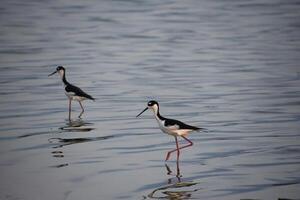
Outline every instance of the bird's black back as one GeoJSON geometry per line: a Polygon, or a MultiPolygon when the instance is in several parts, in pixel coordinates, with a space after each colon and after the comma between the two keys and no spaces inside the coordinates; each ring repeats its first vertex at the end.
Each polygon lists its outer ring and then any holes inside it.
{"type": "Polygon", "coordinates": [[[74,92],[76,96],[79,96],[84,97],[91,100],[95,100],[93,97],[86,93],[78,87],[71,84],[67,84],[65,88],[66,91],[69,92],[74,92]]]}
{"type": "Polygon", "coordinates": [[[165,122],[164,125],[167,126],[171,126],[176,125],[180,128],[178,129],[187,129],[196,130],[200,130],[201,128],[189,125],[177,120],[173,119],[169,119],[165,118],[165,122]]]}

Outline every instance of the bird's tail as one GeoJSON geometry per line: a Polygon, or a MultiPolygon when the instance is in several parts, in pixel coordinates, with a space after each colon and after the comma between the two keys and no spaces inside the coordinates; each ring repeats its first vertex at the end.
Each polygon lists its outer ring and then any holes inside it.
{"type": "Polygon", "coordinates": [[[87,98],[94,101],[97,100],[95,98],[89,95],[88,94],[87,98]]]}

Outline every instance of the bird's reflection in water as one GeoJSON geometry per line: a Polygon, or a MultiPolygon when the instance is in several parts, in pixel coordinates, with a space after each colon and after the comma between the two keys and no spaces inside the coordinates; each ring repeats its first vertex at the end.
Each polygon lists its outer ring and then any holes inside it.
{"type": "Polygon", "coordinates": [[[181,173],[180,172],[180,168],[179,161],[177,161],[176,164],[176,174],[172,171],[170,167],[166,164],[165,165],[167,171],[167,175],[172,177],[167,179],[167,185],[162,186],[154,190],[149,194],[148,193],[148,198],[153,199],[163,199],[178,200],[189,199],[192,197],[192,193],[197,191],[199,189],[189,189],[189,188],[194,186],[198,184],[199,183],[194,182],[182,181],[183,177],[181,173]]]}
{"type": "MultiPolygon", "coordinates": [[[[81,119],[76,119],[78,120],[67,120],[65,126],[60,127],[59,129],[63,131],[61,132],[88,132],[94,130],[93,126],[92,128],[93,123],[87,122],[81,119]]],[[[49,141],[51,143],[58,144],[52,148],[60,148],[64,146],[80,143],[98,140],[106,139],[108,136],[105,137],[99,137],[93,138],[83,137],[77,138],[79,137],[73,138],[62,138],[58,137],[54,138],[50,138],[49,141]]],[[[57,152],[62,152],[60,151],[52,151],[56,154],[54,155],[57,155],[57,152]]],[[[62,156],[54,156],[57,157],[64,157],[62,156]]]]}
{"type": "Polygon", "coordinates": [[[92,127],[93,123],[87,122],[79,118],[80,119],[74,120],[66,120],[66,125],[59,128],[61,130],[68,132],[88,132],[95,129],[92,127]]]}
{"type": "MultiPolygon", "coordinates": [[[[63,150],[63,147],[70,145],[88,142],[103,140],[105,140],[114,137],[112,136],[104,136],[100,137],[87,137],[65,138],[59,137],[51,138],[50,137],[49,142],[55,145],[51,148],[54,148],[55,150],[51,152],[53,157],[59,158],[61,159],[65,157],[63,150]]],[[[93,123],[86,122],[81,119],[77,119],[79,120],[67,120],[66,125],[62,127],[58,128],[64,132],[88,132],[94,130],[93,126],[92,128],[93,123]]],[[[54,167],[59,168],[69,166],[69,163],[65,163],[57,165],[51,167],[54,167]]]]}

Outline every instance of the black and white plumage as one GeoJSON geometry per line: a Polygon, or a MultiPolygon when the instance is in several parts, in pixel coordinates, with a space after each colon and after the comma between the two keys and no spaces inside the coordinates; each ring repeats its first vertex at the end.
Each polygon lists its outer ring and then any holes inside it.
{"type": "Polygon", "coordinates": [[[171,135],[175,137],[176,145],[177,148],[173,150],[168,152],[166,159],[166,161],[168,160],[171,153],[175,151],[177,151],[177,160],[179,157],[179,149],[183,149],[194,144],[187,138],[185,137],[191,132],[196,131],[200,131],[202,128],[197,127],[189,125],[177,120],[173,119],[169,119],[164,117],[160,115],[158,102],[152,100],[150,101],[149,101],[146,108],[140,113],[135,117],[138,117],[144,112],[148,109],[150,109],[153,111],[155,118],[158,123],[160,129],[165,133],[171,135]],[[177,135],[189,142],[189,144],[181,147],[179,147],[177,139],[177,135]]]}
{"type": "Polygon", "coordinates": [[[80,102],[87,99],[94,100],[95,100],[92,96],[86,93],[78,87],[71,84],[66,80],[66,74],[65,76],[66,71],[64,67],[60,66],[58,66],[54,72],[48,75],[48,76],[52,76],[53,74],[58,73],[60,76],[64,85],[65,93],[69,100],[69,119],[71,119],[71,104],[72,100],[74,100],[78,101],[80,105],[82,110],[79,116],[79,118],[81,117],[84,112],[84,109],[82,103],[80,102]]]}

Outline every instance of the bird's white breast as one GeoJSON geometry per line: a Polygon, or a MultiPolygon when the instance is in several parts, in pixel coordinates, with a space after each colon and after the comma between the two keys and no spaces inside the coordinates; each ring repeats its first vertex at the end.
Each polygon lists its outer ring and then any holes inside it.
{"type": "Polygon", "coordinates": [[[158,123],[159,127],[164,133],[174,136],[180,136],[184,135],[183,136],[188,134],[194,130],[188,129],[179,129],[179,126],[175,124],[176,125],[169,126],[165,126],[165,120],[160,120],[157,116],[156,119],[158,123]]]}
{"type": "Polygon", "coordinates": [[[75,93],[73,92],[69,92],[65,91],[66,96],[70,98],[74,97],[75,95],[75,93]]]}
{"type": "Polygon", "coordinates": [[[156,119],[158,123],[160,129],[165,133],[170,135],[175,136],[177,135],[175,131],[174,132],[174,127],[167,127],[163,124],[165,124],[165,120],[160,120],[160,119],[156,117],[156,119]]]}

